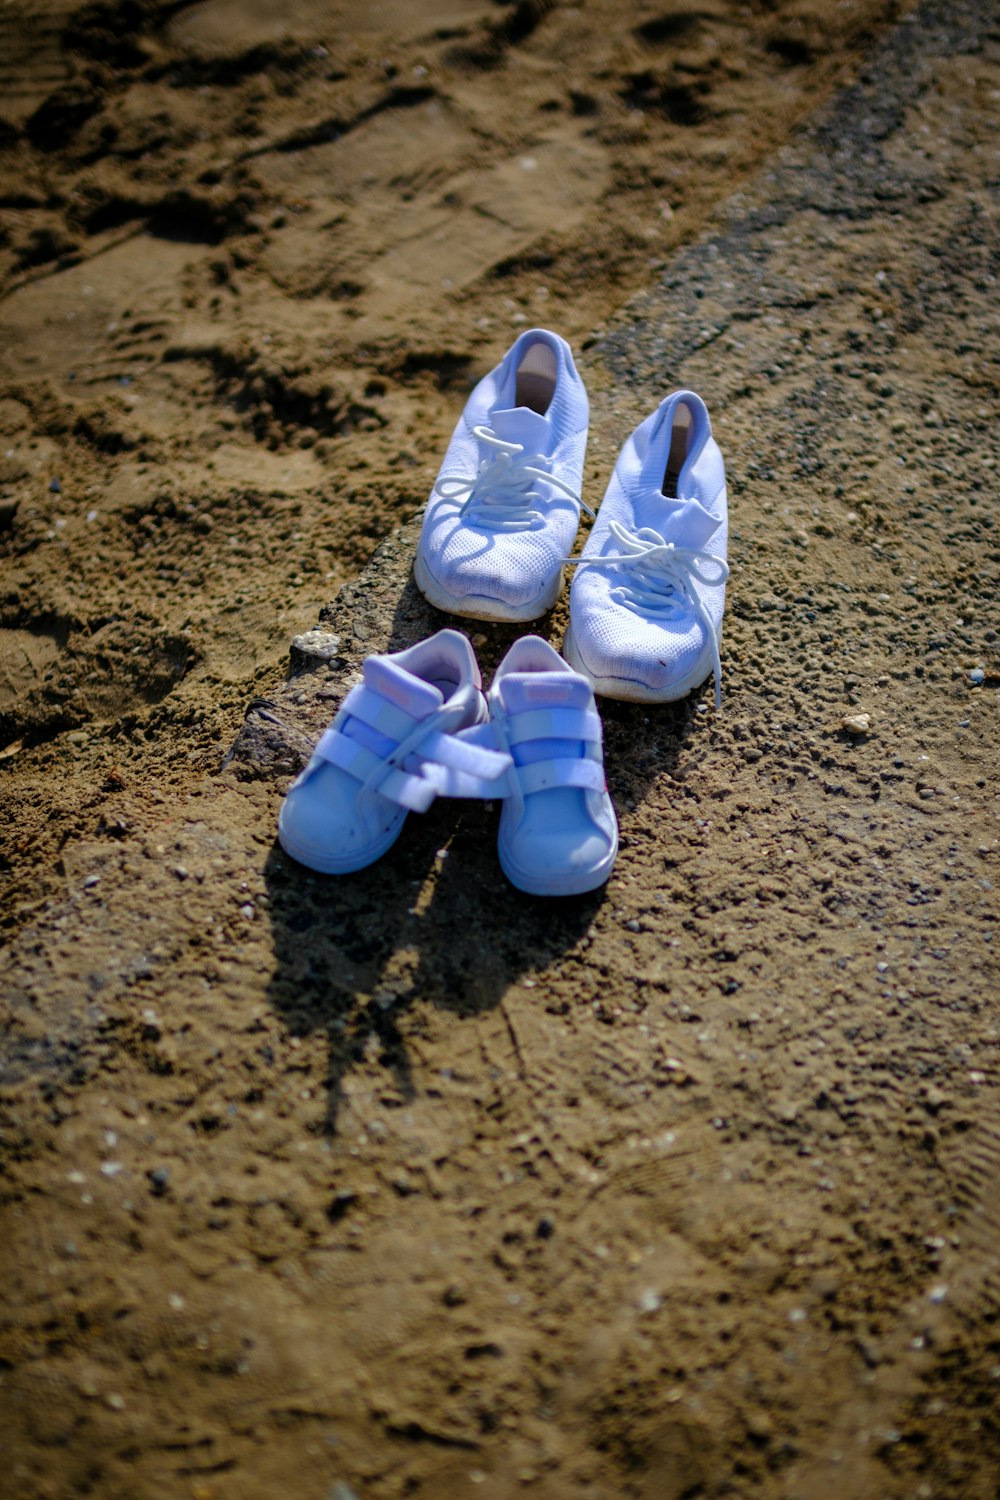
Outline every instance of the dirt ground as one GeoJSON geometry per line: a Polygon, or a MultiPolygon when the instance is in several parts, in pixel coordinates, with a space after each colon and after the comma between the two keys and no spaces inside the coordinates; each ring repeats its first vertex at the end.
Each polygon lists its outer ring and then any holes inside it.
{"type": "MultiPolygon", "coordinates": [[[[4,790],[2,1169],[0,1452],[16,1500],[89,1496],[145,1500],[395,1500],[406,1495],[661,1500],[717,1496],[926,1500],[995,1497],[1000,1473],[1000,1034],[995,943],[1000,408],[996,141],[1000,127],[1000,20],[992,3],[669,0],[393,0],[366,7],[306,0],[25,5],[0,10],[0,769],[4,790]],[[733,529],[721,714],[707,691],[661,711],[604,704],[609,784],[621,819],[622,851],[608,890],[577,901],[536,902],[507,888],[495,860],[493,810],[438,805],[373,869],[340,881],[297,870],[273,841],[279,798],[367,651],[408,643],[445,623],[412,588],[413,527],[470,383],[535,322],[570,337],[593,400],[586,499],[598,503],[622,438],[676,384],[703,391],[728,465],[733,529]],[[325,660],[288,643],[317,624],[338,640],[325,660]]],[[[471,630],[487,676],[513,636],[477,623],[471,630]]],[[[566,601],[539,628],[559,644],[566,601]]]]}

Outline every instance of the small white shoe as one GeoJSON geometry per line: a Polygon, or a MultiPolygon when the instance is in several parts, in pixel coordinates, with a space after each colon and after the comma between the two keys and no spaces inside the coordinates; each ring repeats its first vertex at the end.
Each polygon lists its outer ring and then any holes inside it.
{"type": "Polygon", "coordinates": [[[602,727],[589,681],[574,672],[549,644],[535,635],[518,639],[499,666],[489,692],[490,720],[497,749],[508,751],[514,764],[492,794],[503,798],[498,841],[499,862],[511,883],[526,893],[549,896],[577,895],[596,889],[610,877],[618,850],[618,826],[603,772],[602,727]]]}
{"type": "Polygon", "coordinates": [[[321,873],[342,874],[360,870],[384,854],[398,838],[408,810],[425,811],[438,795],[483,797],[493,795],[492,786],[511,766],[511,756],[494,750],[478,665],[468,639],[457,631],[446,630],[399,653],[370,657],[364,664],[363,681],[350,690],[303,772],[289,789],[279,816],[278,836],[284,851],[301,863],[321,873]]]}
{"type": "Polygon", "coordinates": [[[650,703],[672,701],[685,695],[714,672],[716,705],[721,704],[721,629],[728,569],[726,561],[728,526],[724,465],[703,400],[693,392],[681,390],[669,396],[625,443],[593,529],[579,558],[570,596],[570,623],[564,644],[565,657],[575,669],[585,674],[600,695],[650,703]]]}
{"type": "Polygon", "coordinates": [[[426,509],[414,564],[416,583],[432,605],[454,614],[479,619],[521,621],[536,619],[553,606],[561,587],[563,562],[574,542],[583,505],[580,494],[588,421],[588,400],[567,342],[551,331],[536,328],[522,333],[499,365],[478,383],[456,428],[426,509]]]}

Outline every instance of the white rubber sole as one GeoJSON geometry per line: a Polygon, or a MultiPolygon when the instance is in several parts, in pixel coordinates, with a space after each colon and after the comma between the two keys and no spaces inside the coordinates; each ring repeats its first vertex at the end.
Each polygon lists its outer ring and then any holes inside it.
{"type": "Polygon", "coordinates": [[[444,588],[432,574],[418,549],[414,561],[414,576],[420,591],[431,604],[443,611],[466,618],[502,622],[523,622],[538,619],[553,607],[562,589],[563,577],[561,568],[550,586],[534,599],[523,605],[508,605],[502,601],[475,595],[455,596],[444,588]]]}
{"type": "Polygon", "coordinates": [[[498,857],[503,872],[512,885],[526,894],[553,897],[582,895],[600,888],[610,878],[618,853],[618,835],[616,831],[613,845],[607,856],[599,865],[588,871],[575,870],[566,874],[546,873],[524,869],[516,865],[506,854],[502,844],[498,844],[498,857]]]}
{"type": "Polygon", "coordinates": [[[366,846],[364,851],[355,851],[348,856],[333,853],[318,853],[313,849],[297,843],[282,826],[282,819],[279,813],[278,834],[279,842],[284,852],[301,864],[317,873],[336,875],[353,873],[367,867],[383,856],[397,841],[402,831],[405,815],[379,842],[366,846]]]}
{"type": "Polygon", "coordinates": [[[571,667],[589,681],[598,695],[617,700],[651,704],[672,702],[684,697],[707,680],[713,671],[712,651],[708,647],[691,671],[665,689],[654,689],[641,682],[627,678],[598,676],[589,669],[575,642],[571,624],[565,635],[562,654],[571,667]]]}

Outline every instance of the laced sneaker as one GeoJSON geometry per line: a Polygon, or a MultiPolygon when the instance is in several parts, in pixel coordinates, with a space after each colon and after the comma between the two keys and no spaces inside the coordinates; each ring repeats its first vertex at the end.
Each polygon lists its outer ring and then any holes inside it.
{"type": "Polygon", "coordinates": [[[321,736],[310,762],[288,792],[279,817],[278,837],[284,850],[299,862],[322,873],[340,874],[359,870],[384,854],[398,838],[408,811],[425,811],[438,795],[484,797],[512,763],[509,755],[494,750],[479,669],[468,639],[455,630],[446,630],[399,653],[371,657],[364,663],[363,680],[349,691],[329,729],[321,736]]]}
{"type": "Polygon", "coordinates": [[[618,826],[603,772],[602,727],[589,681],[572,670],[549,644],[535,635],[516,640],[497,670],[489,692],[490,720],[497,749],[508,751],[513,764],[492,795],[503,798],[498,841],[499,862],[511,883],[528,894],[556,896],[580,894],[597,888],[609,878],[618,852],[618,826]]]}
{"type": "Polygon", "coordinates": [[[475,387],[454,433],[426,509],[415,561],[415,581],[432,605],[456,615],[482,619],[524,621],[539,617],[554,605],[561,586],[563,560],[573,546],[583,505],[580,494],[588,421],[588,400],[567,343],[555,333],[536,328],[521,334],[500,364],[475,387]]]}
{"type": "Polygon", "coordinates": [[[724,464],[702,399],[683,389],[669,396],[625,443],[594,526],[580,557],[570,560],[577,568],[570,595],[570,623],[564,645],[566,658],[575,669],[585,674],[602,696],[642,702],[666,702],[682,697],[714,672],[716,706],[721,705],[721,628],[728,568],[726,561],[728,525],[724,464]]]}

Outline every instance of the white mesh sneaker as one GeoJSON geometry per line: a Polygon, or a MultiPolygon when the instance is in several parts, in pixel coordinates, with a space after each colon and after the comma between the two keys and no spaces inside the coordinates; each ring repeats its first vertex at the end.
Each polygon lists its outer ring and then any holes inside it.
{"type": "Polygon", "coordinates": [[[513,764],[490,794],[503,799],[497,850],[502,869],[513,885],[529,894],[551,896],[579,895],[605,884],[612,871],[618,850],[618,826],[603,772],[602,727],[590,683],[572,669],[545,640],[531,634],[516,641],[498,667],[488,695],[495,750],[510,754],[513,764]]]}
{"type": "Polygon", "coordinates": [[[716,706],[721,703],[721,628],[728,568],[726,561],[728,526],[724,465],[703,400],[691,391],[681,390],[669,396],[625,443],[594,526],[580,557],[572,560],[577,568],[570,595],[570,623],[564,644],[565,659],[592,682],[598,694],[638,702],[667,702],[684,696],[714,672],[716,706]]]}
{"type": "Polygon", "coordinates": [[[495,750],[477,663],[469,640],[457,631],[446,629],[402,652],[367,658],[362,681],[349,691],[328,730],[321,736],[310,762],[290,788],[280,811],[278,834],[283,849],[299,862],[321,873],[346,874],[370,865],[396,842],[408,811],[425,811],[438,795],[481,798],[494,795],[494,785],[512,765],[510,755],[495,750]]]}
{"type": "Polygon", "coordinates": [[[588,420],[588,399],[567,342],[551,331],[536,328],[522,333],[499,365],[476,385],[453,436],[425,512],[414,568],[417,585],[434,606],[454,614],[479,619],[526,621],[542,616],[554,603],[561,587],[563,561],[573,546],[583,503],[580,496],[588,420]]]}

